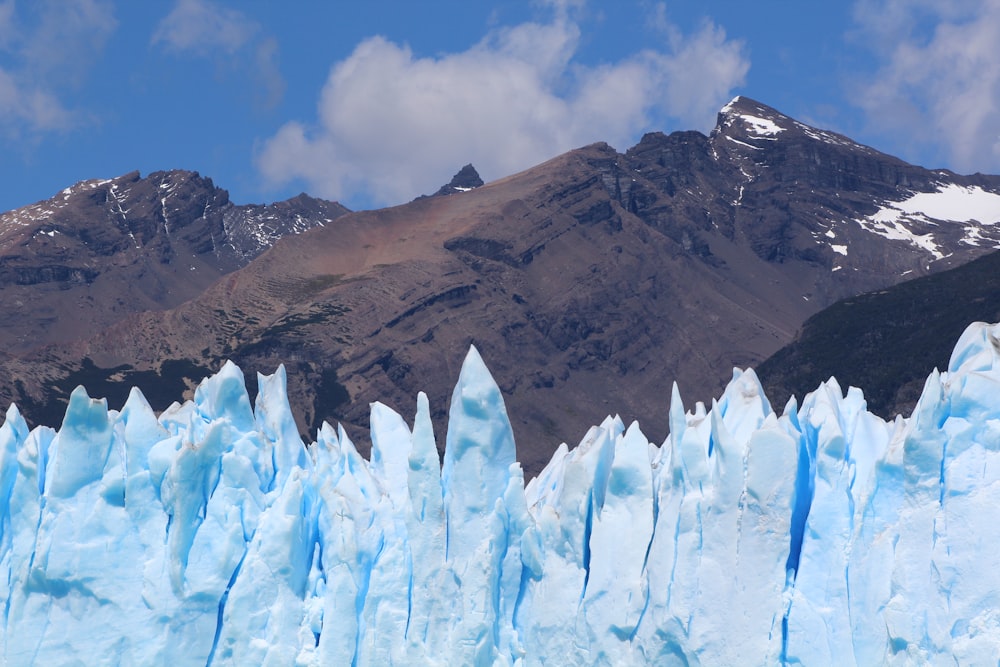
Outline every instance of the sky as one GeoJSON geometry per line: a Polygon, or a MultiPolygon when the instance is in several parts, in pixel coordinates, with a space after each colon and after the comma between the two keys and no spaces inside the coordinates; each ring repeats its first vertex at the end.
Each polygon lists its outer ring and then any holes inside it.
{"type": "Polygon", "coordinates": [[[751,97],[802,121],[837,132],[925,167],[1000,174],[1000,0],[853,0],[806,4],[774,0],[617,0],[425,1],[249,0],[0,0],[0,212],[33,203],[81,180],[171,169],[189,169],[211,178],[239,204],[279,201],[303,192],[338,201],[355,210],[398,204],[435,190],[468,162],[488,181],[520,171],[573,148],[603,140],[623,152],[649,131],[712,130],[718,110],[737,94],[751,97]]]}

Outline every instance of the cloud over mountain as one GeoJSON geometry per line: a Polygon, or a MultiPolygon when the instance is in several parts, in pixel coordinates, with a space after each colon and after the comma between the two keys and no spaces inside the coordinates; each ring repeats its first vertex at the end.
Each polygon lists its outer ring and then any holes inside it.
{"type": "Polygon", "coordinates": [[[587,67],[574,59],[582,39],[577,7],[562,3],[553,6],[551,20],[495,29],[465,51],[431,56],[418,55],[407,46],[376,35],[360,43],[349,57],[333,65],[319,98],[315,122],[289,121],[261,145],[256,158],[261,175],[274,186],[299,178],[311,192],[334,199],[362,191],[376,204],[397,203],[432,190],[458,165],[472,161],[487,180],[522,169],[575,146],[602,140],[625,146],[655,122],[671,120],[687,127],[710,128],[717,109],[743,81],[750,65],[741,42],[728,39],[723,30],[708,20],[688,35],[666,22],[663,48],[641,50],[617,61],[587,67]]]}

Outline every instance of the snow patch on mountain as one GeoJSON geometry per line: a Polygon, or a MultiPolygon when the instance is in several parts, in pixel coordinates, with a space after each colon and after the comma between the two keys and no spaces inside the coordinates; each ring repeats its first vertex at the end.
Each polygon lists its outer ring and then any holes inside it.
{"type": "MultiPolygon", "coordinates": [[[[878,151],[858,143],[843,135],[808,125],[787,116],[767,106],[746,97],[737,96],[720,110],[721,126],[732,127],[737,121],[748,135],[755,139],[774,140],[778,138],[777,134],[787,131],[788,135],[802,134],[813,140],[870,154],[878,154],[878,151]]],[[[748,147],[757,149],[759,147],[742,144],[748,147]]]]}
{"type": "Polygon", "coordinates": [[[962,224],[963,236],[961,242],[974,246],[987,245],[1000,248],[1000,231],[995,227],[1000,220],[1000,194],[986,191],[977,186],[965,186],[950,183],[941,185],[933,192],[918,192],[901,201],[884,202],[876,212],[857,221],[863,229],[888,239],[904,241],[927,252],[936,260],[945,256],[935,239],[935,232],[940,230],[942,225],[962,224]]]}
{"type": "Polygon", "coordinates": [[[935,259],[940,259],[944,257],[930,232],[922,234],[916,233],[905,223],[909,223],[913,226],[918,222],[928,223],[924,218],[906,218],[901,211],[893,209],[882,209],[858,223],[865,229],[878,235],[891,240],[901,240],[927,252],[935,259]]]}
{"type": "Polygon", "coordinates": [[[747,114],[742,114],[738,116],[748,127],[748,130],[759,137],[773,137],[786,129],[781,127],[772,120],[747,114]]]}
{"type": "MultiPolygon", "coordinates": [[[[723,107],[720,111],[720,115],[724,118],[724,125],[729,126],[738,121],[742,124],[747,132],[757,138],[772,139],[787,129],[779,125],[773,118],[769,118],[762,107],[757,113],[749,113],[744,107],[748,106],[751,101],[737,96],[723,107]]],[[[743,144],[751,149],[756,147],[743,144]]]]}
{"type": "Polygon", "coordinates": [[[763,150],[759,147],[750,145],[733,137],[726,135],[725,138],[729,141],[736,144],[752,150],[763,150]]]}
{"type": "Polygon", "coordinates": [[[993,225],[1000,222],[1000,194],[986,191],[977,186],[963,186],[952,183],[940,185],[937,191],[916,193],[904,201],[886,203],[882,210],[895,210],[908,215],[921,215],[933,220],[962,222],[975,221],[983,225],[993,225]]]}

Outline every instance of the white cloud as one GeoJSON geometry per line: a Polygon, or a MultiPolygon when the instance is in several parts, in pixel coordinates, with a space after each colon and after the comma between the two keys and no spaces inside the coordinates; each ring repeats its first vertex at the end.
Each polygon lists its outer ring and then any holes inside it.
{"type": "Polygon", "coordinates": [[[278,41],[271,37],[259,39],[254,47],[253,66],[254,76],[258,83],[256,87],[257,103],[264,107],[270,107],[275,105],[282,99],[285,89],[285,83],[278,66],[278,41]]]}
{"type": "Polygon", "coordinates": [[[67,108],[61,99],[67,91],[84,86],[88,71],[117,27],[112,4],[106,0],[47,0],[19,7],[11,0],[0,5],[0,129],[7,137],[34,136],[47,132],[66,130],[85,122],[85,114],[67,108]]]}
{"type": "Polygon", "coordinates": [[[1000,41],[1000,0],[909,0],[863,0],[854,7],[861,37],[880,59],[878,70],[858,86],[857,103],[865,111],[872,126],[895,135],[904,154],[932,153],[956,170],[997,172],[1000,168],[1000,60],[996,46],[1000,41]]]}
{"type": "Polygon", "coordinates": [[[582,28],[571,16],[581,2],[550,2],[555,17],[548,23],[531,22],[495,30],[465,52],[418,58],[409,48],[375,36],[360,43],[348,58],[334,65],[320,95],[316,123],[289,122],[263,144],[257,155],[257,167],[271,186],[302,180],[316,195],[341,199],[367,195],[376,204],[397,203],[434,190],[462,165],[471,161],[487,180],[521,170],[572,148],[600,140],[625,148],[655,120],[671,119],[687,127],[710,128],[718,110],[744,78],[749,66],[741,43],[727,40],[722,29],[708,22],[688,36],[672,27],[664,50],[644,50],[618,62],[593,67],[575,61],[582,28]]]}
{"type": "Polygon", "coordinates": [[[74,125],[73,114],[65,108],[53,94],[41,88],[25,85],[9,72],[0,69],[0,121],[0,125],[8,135],[17,135],[25,131],[33,133],[57,130],[64,130],[74,125]]]}
{"type": "Polygon", "coordinates": [[[0,49],[4,49],[8,47],[16,29],[14,22],[15,5],[13,0],[4,0],[0,5],[0,49]]]}
{"type": "Polygon", "coordinates": [[[232,54],[247,44],[258,30],[259,26],[237,10],[217,6],[207,0],[178,0],[168,15],[160,21],[151,39],[154,44],[162,44],[169,49],[180,52],[191,52],[197,55],[208,55],[218,50],[232,54]]]}
{"type": "Polygon", "coordinates": [[[177,0],[173,8],[158,24],[150,42],[176,54],[189,54],[197,57],[215,59],[217,64],[226,68],[235,68],[249,74],[254,82],[255,100],[264,107],[275,106],[282,97],[285,85],[277,64],[278,55],[277,40],[264,35],[260,25],[238,10],[217,5],[209,0],[177,0]]]}
{"type": "Polygon", "coordinates": [[[30,38],[23,41],[22,55],[32,74],[69,85],[80,85],[82,78],[117,27],[112,3],[107,0],[50,0],[36,4],[40,13],[30,38]]]}

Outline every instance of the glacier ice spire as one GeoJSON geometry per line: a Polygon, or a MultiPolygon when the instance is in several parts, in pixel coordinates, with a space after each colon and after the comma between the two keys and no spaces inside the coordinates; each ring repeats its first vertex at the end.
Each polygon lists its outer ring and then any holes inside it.
{"type": "Polygon", "coordinates": [[[501,635],[510,635],[521,576],[519,549],[520,533],[510,530],[524,522],[518,512],[525,512],[523,497],[523,477],[517,463],[513,434],[501,393],[475,347],[471,347],[465,359],[452,397],[442,470],[442,482],[446,528],[445,557],[448,569],[460,586],[454,595],[450,627],[441,635],[448,637],[448,645],[462,649],[455,654],[456,664],[492,664],[509,660],[499,642],[501,635]]]}
{"type": "Polygon", "coordinates": [[[96,664],[316,665],[767,664],[992,664],[1000,660],[999,529],[993,513],[1000,501],[1000,325],[974,324],[960,338],[947,371],[931,373],[913,416],[887,422],[868,412],[862,392],[830,380],[776,415],[753,372],[737,370],[720,399],[686,412],[675,385],[668,410],[671,433],[657,448],[638,427],[611,416],[589,430],[576,447],[561,445],[540,475],[525,485],[501,393],[475,348],[468,352],[452,398],[443,460],[439,460],[427,397],[420,393],[412,426],[388,406],[372,403],[372,460],[362,457],[343,428],[324,424],[307,447],[298,433],[288,405],[284,369],[257,378],[260,390],[252,407],[239,369],[230,363],[199,385],[192,400],[156,415],[137,389],[118,412],[77,389],[59,429],[30,428],[13,405],[0,431],[0,664],[70,665],[89,655],[96,664]]]}

